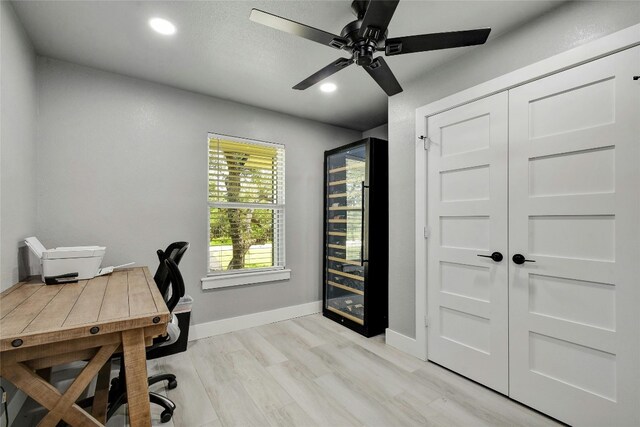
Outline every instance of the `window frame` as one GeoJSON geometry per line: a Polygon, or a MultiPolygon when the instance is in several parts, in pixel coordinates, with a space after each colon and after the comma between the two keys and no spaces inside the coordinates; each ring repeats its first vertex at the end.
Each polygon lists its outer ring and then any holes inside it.
{"type": "MultiPolygon", "coordinates": [[[[285,144],[240,137],[213,132],[207,132],[207,196],[206,247],[206,276],[201,279],[202,289],[211,289],[251,284],[286,280],[290,278],[290,269],[286,269],[286,209],[285,188],[286,148],[285,144]],[[249,203],[213,202],[209,200],[209,154],[210,140],[215,138],[226,139],[224,140],[240,143],[265,146],[281,149],[284,156],[284,161],[281,168],[282,172],[275,180],[282,201],[275,203],[249,203]],[[210,266],[210,247],[211,208],[251,208],[281,210],[281,228],[278,232],[280,239],[273,239],[274,251],[277,257],[274,263],[281,264],[269,267],[247,268],[232,270],[211,271],[210,266]]],[[[274,229],[274,238],[276,233],[274,229]]]]}

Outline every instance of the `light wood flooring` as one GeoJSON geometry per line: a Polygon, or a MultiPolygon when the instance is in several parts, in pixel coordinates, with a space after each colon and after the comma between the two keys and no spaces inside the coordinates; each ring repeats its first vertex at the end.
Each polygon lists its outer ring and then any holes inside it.
{"type": "MultiPolygon", "coordinates": [[[[488,389],[434,364],[421,361],[385,345],[383,335],[367,339],[319,315],[313,315],[204,339],[191,343],[187,352],[149,362],[149,373],[172,372],[178,376],[178,388],[166,391],[162,385],[153,386],[155,391],[168,395],[178,406],[171,423],[163,424],[159,422],[160,410],[152,404],[153,426],[180,427],[259,426],[537,426],[559,425],[555,421],[488,389]]],[[[125,408],[107,423],[109,427],[125,426],[125,408]]],[[[38,419],[32,410],[30,418],[24,416],[16,426],[28,425],[38,419]]]]}

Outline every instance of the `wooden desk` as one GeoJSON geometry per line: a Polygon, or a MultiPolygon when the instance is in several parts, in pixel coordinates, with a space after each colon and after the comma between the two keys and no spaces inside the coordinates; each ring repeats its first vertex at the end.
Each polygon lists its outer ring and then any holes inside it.
{"type": "MultiPolygon", "coordinates": [[[[44,285],[39,278],[17,284],[0,294],[0,375],[18,387],[49,411],[39,426],[55,426],[61,419],[73,426],[102,426],[95,416],[104,424],[104,408],[94,402],[93,416],[74,403],[99,371],[108,375],[106,366],[115,350],[122,349],[126,373],[130,423],[132,427],[148,427],[150,423],[150,406],[148,394],[145,345],[150,345],[152,338],[165,333],[169,317],[169,312],[147,267],[140,267],[115,271],[110,275],[63,285],[44,285]],[[65,393],[61,394],[35,371],[70,362],[91,359],[65,393]]],[[[106,405],[106,393],[97,391],[95,399],[106,405]]]]}

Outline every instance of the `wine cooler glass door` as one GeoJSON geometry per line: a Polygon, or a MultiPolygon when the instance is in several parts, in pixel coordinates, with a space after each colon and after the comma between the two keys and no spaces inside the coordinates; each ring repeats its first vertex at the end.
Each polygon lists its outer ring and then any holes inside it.
{"type": "Polygon", "coordinates": [[[326,220],[325,265],[326,309],[362,325],[364,324],[365,262],[364,238],[365,198],[367,177],[366,160],[366,145],[360,145],[329,156],[327,160],[327,181],[326,220]]]}

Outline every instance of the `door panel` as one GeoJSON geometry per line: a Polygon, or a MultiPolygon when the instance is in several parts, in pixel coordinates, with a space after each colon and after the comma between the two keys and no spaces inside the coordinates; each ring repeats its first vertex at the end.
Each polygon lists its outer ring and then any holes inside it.
{"type": "Polygon", "coordinates": [[[508,300],[507,277],[508,272],[507,249],[507,93],[501,93],[428,118],[428,133],[431,143],[428,165],[428,213],[431,235],[429,239],[428,306],[429,317],[428,346],[429,359],[503,393],[508,393],[508,300]],[[506,258],[499,262],[476,255],[490,255],[495,251],[501,252],[506,258]]]}
{"type": "Polygon", "coordinates": [[[631,80],[640,62],[640,48],[634,48],[513,89],[509,93],[509,270],[509,330],[510,396],[563,421],[577,425],[640,425],[640,377],[640,281],[640,84],[631,80]],[[510,258],[517,252],[534,261],[516,265],[510,258]]]}

